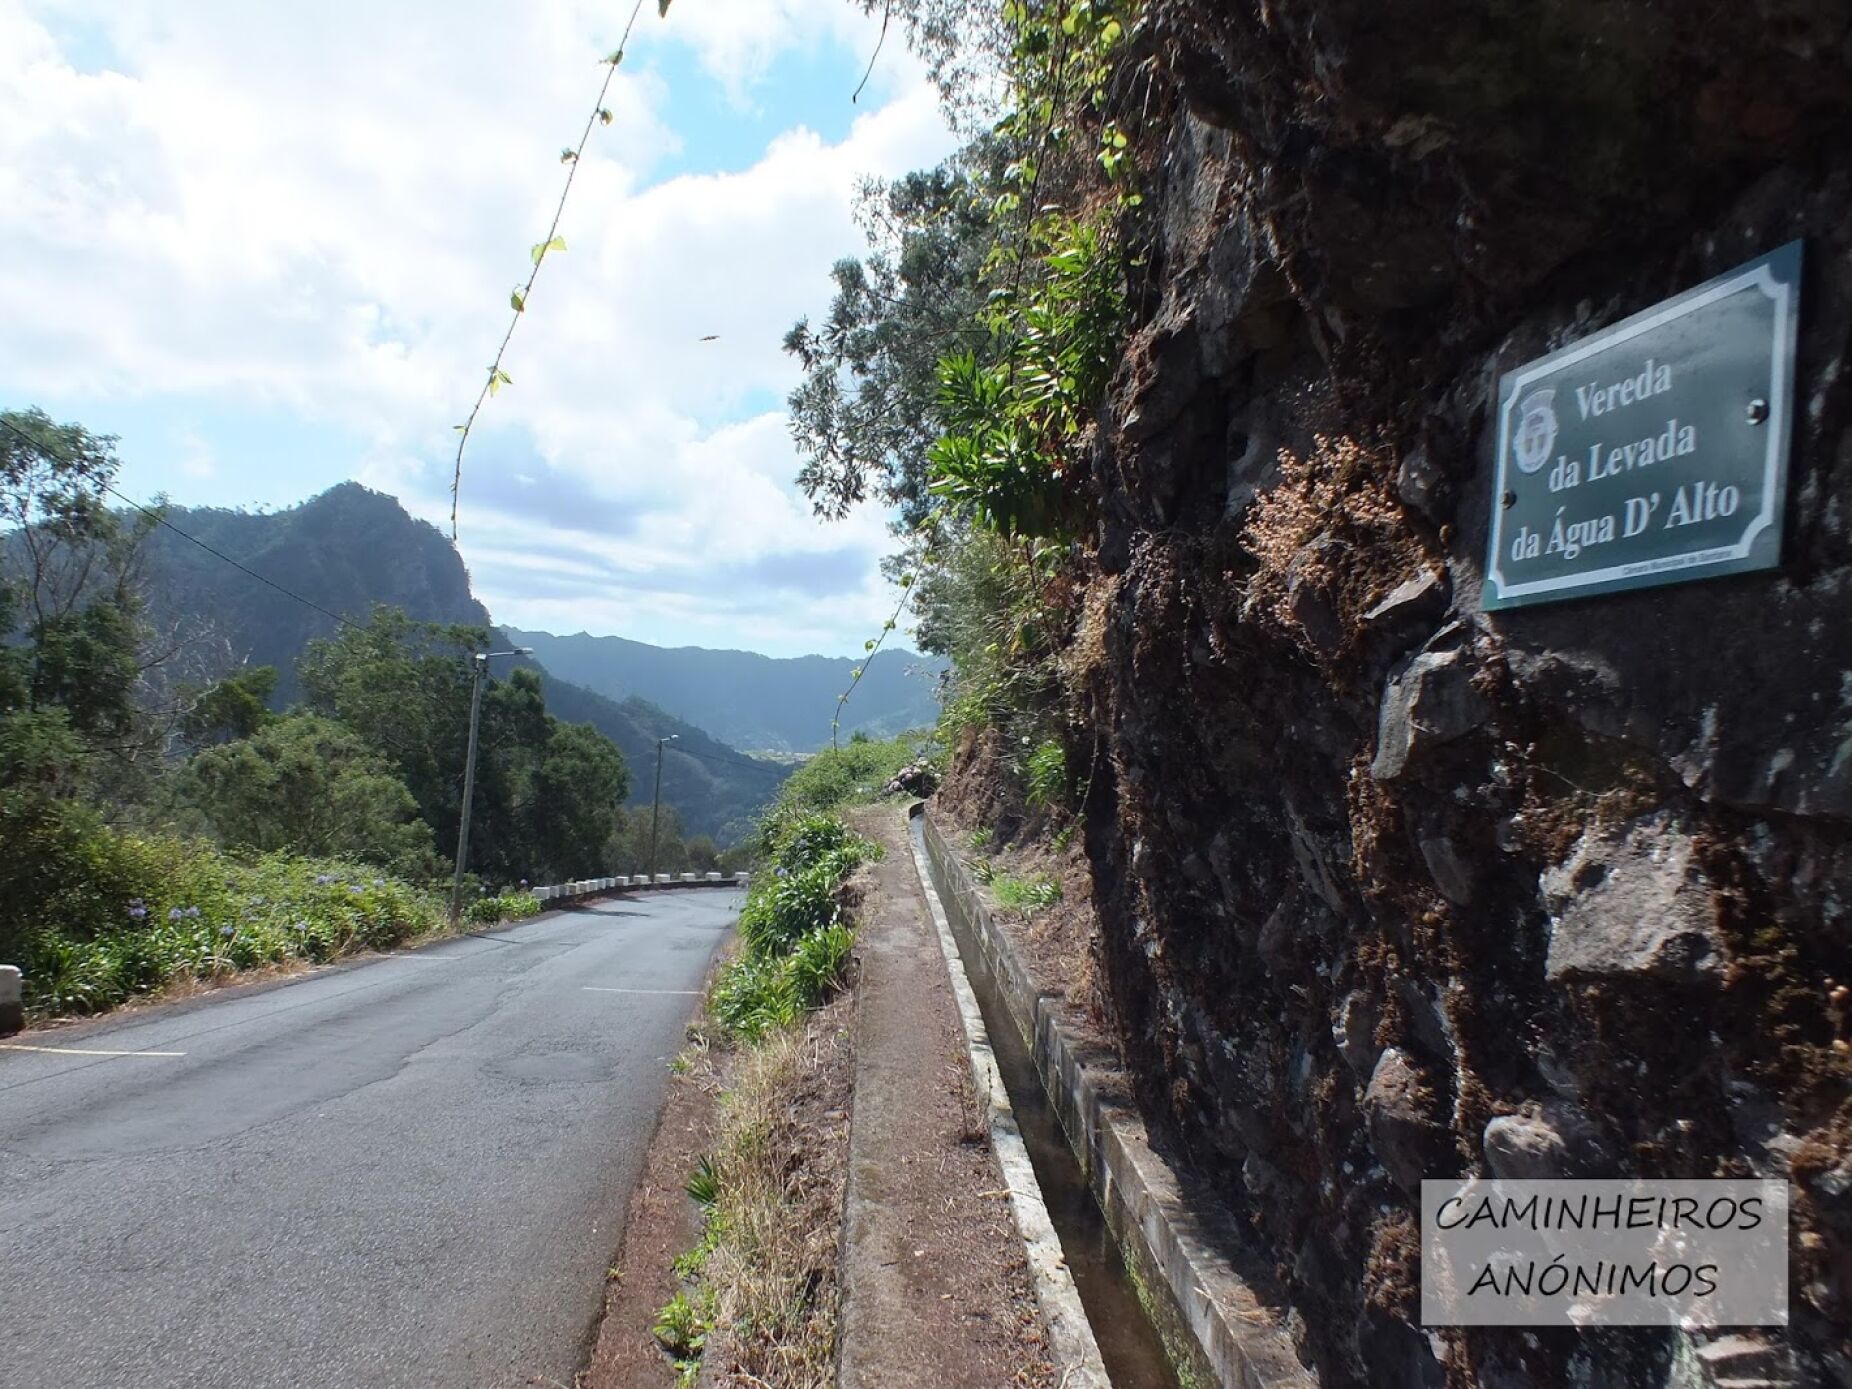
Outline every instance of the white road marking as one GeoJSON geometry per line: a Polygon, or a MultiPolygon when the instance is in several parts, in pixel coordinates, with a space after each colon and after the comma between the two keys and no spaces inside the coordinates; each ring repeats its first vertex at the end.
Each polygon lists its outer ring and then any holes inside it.
{"type": "Polygon", "coordinates": [[[701,991],[695,990],[616,988],[589,986],[584,986],[583,991],[623,994],[630,994],[668,996],[698,996],[701,991]]]}
{"type": "Polygon", "coordinates": [[[144,1056],[149,1057],[183,1057],[188,1053],[176,1051],[146,1051],[100,1050],[77,1048],[45,1047],[17,1044],[0,1043],[0,1049],[40,1053],[116,1057],[144,1056]]]}

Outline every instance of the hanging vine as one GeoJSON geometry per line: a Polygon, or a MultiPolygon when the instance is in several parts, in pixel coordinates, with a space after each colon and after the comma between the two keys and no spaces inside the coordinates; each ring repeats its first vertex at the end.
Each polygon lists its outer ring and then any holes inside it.
{"type": "MultiPolygon", "coordinates": [[[[645,0],[636,0],[616,49],[601,61],[604,72],[594,105],[576,144],[561,150],[559,160],[566,168],[565,180],[545,237],[530,248],[531,267],[526,279],[510,293],[511,319],[465,421],[453,427],[458,436],[452,481],[451,539],[457,539],[461,481],[465,452],[478,417],[485,403],[513,380],[502,366],[512,337],[523,316],[542,265],[550,254],[566,251],[566,243],[558,230],[583,153],[595,128],[612,124],[613,114],[606,103],[612,81],[625,56],[626,47],[645,0]]],[[[660,17],[666,17],[672,0],[658,0],[660,17]]]]}

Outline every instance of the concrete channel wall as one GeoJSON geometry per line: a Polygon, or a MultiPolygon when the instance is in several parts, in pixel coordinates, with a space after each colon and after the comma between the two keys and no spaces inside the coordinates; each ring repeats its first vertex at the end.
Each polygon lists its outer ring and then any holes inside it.
{"type": "Polygon", "coordinates": [[[1186,1385],[1202,1382],[1205,1372],[1230,1389],[1310,1389],[1316,1382],[1295,1356],[1289,1340],[1221,1249],[1234,1247],[1232,1227],[1220,1232],[1216,1221],[1187,1199],[1184,1184],[1169,1162],[1151,1148],[1145,1126],[1124,1091],[1122,1078],[1088,1055],[1058,1014],[1059,999],[1036,988],[1016,951],[928,814],[920,812],[936,887],[961,941],[982,953],[1011,1020],[1032,1052],[1036,1069],[1147,1309],[1186,1385]]]}

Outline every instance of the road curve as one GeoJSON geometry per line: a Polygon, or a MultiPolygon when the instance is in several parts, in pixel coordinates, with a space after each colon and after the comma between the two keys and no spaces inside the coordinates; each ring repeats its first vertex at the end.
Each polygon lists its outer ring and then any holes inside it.
{"type": "Polygon", "coordinates": [[[528,922],[252,992],[223,994],[84,1027],[16,1037],[0,1045],[0,1384],[28,1386],[569,1386],[582,1361],[667,1076],[711,954],[735,918],[741,897],[731,888],[655,894],[548,914],[528,922]]]}

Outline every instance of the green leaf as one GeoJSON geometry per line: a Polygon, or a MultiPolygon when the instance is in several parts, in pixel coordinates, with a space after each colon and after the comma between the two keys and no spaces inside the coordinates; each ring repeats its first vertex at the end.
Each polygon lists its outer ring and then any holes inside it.
{"type": "Polygon", "coordinates": [[[561,164],[573,162],[578,158],[576,151],[570,148],[566,148],[561,150],[560,159],[561,164]]]}
{"type": "Polygon", "coordinates": [[[1109,19],[1103,27],[1101,31],[1100,39],[1103,46],[1109,46],[1117,42],[1122,35],[1123,31],[1122,26],[1117,19],[1109,19]]]}
{"type": "Polygon", "coordinates": [[[522,290],[518,287],[511,292],[510,303],[513,310],[517,313],[525,312],[525,300],[522,290]]]}
{"type": "Polygon", "coordinates": [[[613,123],[613,114],[609,109],[601,108],[598,113],[598,117],[603,125],[608,126],[613,123]]]}
{"type": "Polygon", "coordinates": [[[659,18],[665,18],[670,8],[672,0],[659,0],[659,18]]]}
{"type": "Polygon", "coordinates": [[[864,642],[864,648],[865,652],[873,652],[876,646],[876,640],[870,639],[864,642]]]}
{"type": "Polygon", "coordinates": [[[468,424],[458,424],[453,426],[453,431],[460,433],[468,433],[468,424]]]}
{"type": "Polygon", "coordinates": [[[546,242],[537,244],[532,247],[530,253],[533,265],[538,266],[547,253],[558,251],[563,253],[567,248],[563,237],[556,236],[546,242]]]}
{"type": "Polygon", "coordinates": [[[502,386],[513,384],[507,373],[499,368],[492,368],[488,387],[490,396],[494,396],[502,386]]]}
{"type": "Polygon", "coordinates": [[[621,48],[613,52],[602,61],[606,64],[615,68],[620,65],[624,58],[624,50],[621,48]]]}

